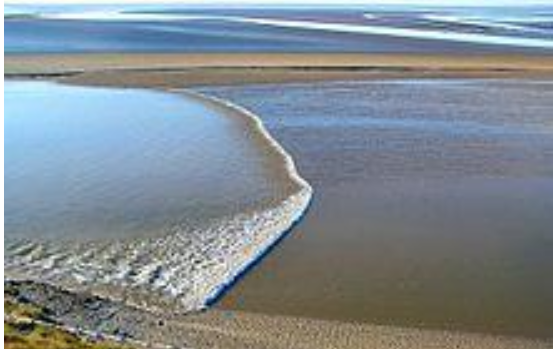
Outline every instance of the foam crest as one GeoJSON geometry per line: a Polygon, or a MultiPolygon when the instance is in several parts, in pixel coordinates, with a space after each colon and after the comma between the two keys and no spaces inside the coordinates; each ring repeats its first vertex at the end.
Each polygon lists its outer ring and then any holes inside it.
{"type": "Polygon", "coordinates": [[[299,174],[292,158],[269,134],[258,117],[245,109],[225,101],[191,92],[184,93],[244,118],[253,132],[257,132],[264,138],[269,148],[279,156],[286,171],[287,178],[295,184],[294,189],[288,196],[271,206],[221,219],[202,229],[193,229],[187,226],[176,226],[162,236],[145,238],[85,243],[81,242],[58,244],[51,242],[24,241],[6,240],[5,273],[15,278],[28,278],[56,283],[72,289],[84,289],[116,299],[123,299],[132,304],[143,307],[174,306],[184,311],[201,310],[215,300],[247,270],[261,258],[304,214],[312,197],[312,188],[299,174]]]}

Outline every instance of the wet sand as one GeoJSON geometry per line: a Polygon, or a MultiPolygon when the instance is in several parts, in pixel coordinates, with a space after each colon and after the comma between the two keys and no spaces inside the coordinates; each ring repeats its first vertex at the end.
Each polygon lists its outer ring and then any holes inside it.
{"type": "Polygon", "coordinates": [[[67,292],[47,285],[28,283],[4,283],[8,294],[22,296],[27,303],[36,304],[48,310],[48,316],[59,324],[94,336],[99,332],[111,339],[124,340],[133,347],[150,349],[154,348],[181,347],[200,349],[217,348],[240,349],[283,349],[294,348],[317,349],[345,348],[362,349],[426,349],[433,348],[448,349],[542,349],[553,348],[553,342],[549,341],[455,332],[422,330],[413,328],[405,328],[309,319],[292,317],[257,314],[237,311],[210,310],[201,314],[185,316],[168,312],[145,311],[109,301],[93,297],[89,294],[67,292]]]}

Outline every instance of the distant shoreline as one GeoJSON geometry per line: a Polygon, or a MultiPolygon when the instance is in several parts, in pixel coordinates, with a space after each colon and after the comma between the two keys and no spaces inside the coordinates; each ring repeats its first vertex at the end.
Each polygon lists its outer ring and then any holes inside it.
{"type": "Polygon", "coordinates": [[[541,55],[474,55],[460,54],[456,55],[430,54],[426,55],[392,54],[239,54],[232,53],[226,54],[211,53],[201,54],[153,54],[149,53],[125,54],[75,54],[5,55],[5,78],[19,78],[58,79],[66,83],[85,85],[131,87],[176,88],[199,86],[325,81],[416,78],[514,78],[549,79],[553,77],[553,56],[541,55]]]}

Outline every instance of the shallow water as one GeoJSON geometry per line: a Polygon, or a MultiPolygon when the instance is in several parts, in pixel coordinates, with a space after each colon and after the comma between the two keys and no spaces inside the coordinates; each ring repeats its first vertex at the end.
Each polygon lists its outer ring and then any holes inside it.
{"type": "Polygon", "coordinates": [[[6,196],[6,237],[11,238],[98,239],[109,238],[131,238],[162,233],[170,227],[182,224],[204,224],[210,220],[240,213],[272,199],[278,185],[271,183],[271,173],[262,166],[262,153],[256,150],[236,123],[183,96],[134,90],[117,90],[70,87],[49,83],[7,82],[5,98],[6,196]]]}
{"type": "Polygon", "coordinates": [[[92,52],[382,52],[408,53],[441,52],[445,53],[458,52],[483,53],[500,52],[549,53],[553,50],[551,6],[487,7],[439,7],[395,6],[321,7],[317,9],[303,8],[208,8],[172,5],[98,6],[75,5],[71,6],[13,6],[10,10],[12,16],[5,20],[5,49],[7,53],[92,52]],[[25,12],[33,16],[14,16],[25,12]]]}
{"type": "Polygon", "coordinates": [[[553,305],[553,217],[553,83],[524,81],[401,80],[397,81],[301,84],[203,89],[243,105],[261,115],[270,132],[294,155],[300,171],[314,187],[315,195],[309,214],[288,239],[222,301],[221,307],[259,312],[397,325],[417,326],[552,337],[553,305]]]}
{"type": "Polygon", "coordinates": [[[292,196],[302,189],[294,181],[276,146],[269,144],[259,130],[246,122],[247,117],[229,109],[214,106],[198,97],[149,91],[75,87],[43,82],[20,82],[6,81],[5,90],[5,270],[9,275],[34,278],[71,287],[82,287],[132,299],[134,292],[144,298],[158,299],[160,294],[170,302],[178,300],[185,310],[200,308],[224,284],[230,280],[288,227],[307,203],[292,196]]]}

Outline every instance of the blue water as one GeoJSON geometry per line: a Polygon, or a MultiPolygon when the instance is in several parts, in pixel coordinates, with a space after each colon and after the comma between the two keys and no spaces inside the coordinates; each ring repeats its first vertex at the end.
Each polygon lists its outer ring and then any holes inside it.
{"type": "Polygon", "coordinates": [[[210,220],[230,217],[279,197],[272,173],[264,167],[263,154],[235,122],[200,104],[182,96],[139,90],[124,90],[71,87],[41,82],[9,82],[5,82],[5,232],[7,238],[78,239],[132,238],[165,234],[174,226],[204,227],[210,220]]]}
{"type": "Polygon", "coordinates": [[[499,52],[551,53],[553,49],[553,10],[549,6],[505,8],[462,8],[371,6],[354,8],[230,9],[187,8],[176,6],[63,6],[37,7],[13,6],[8,8],[9,17],[5,21],[5,52],[10,53],[86,52],[463,52],[467,51],[484,53],[499,52]],[[31,16],[19,16],[24,12],[31,16]]]}

